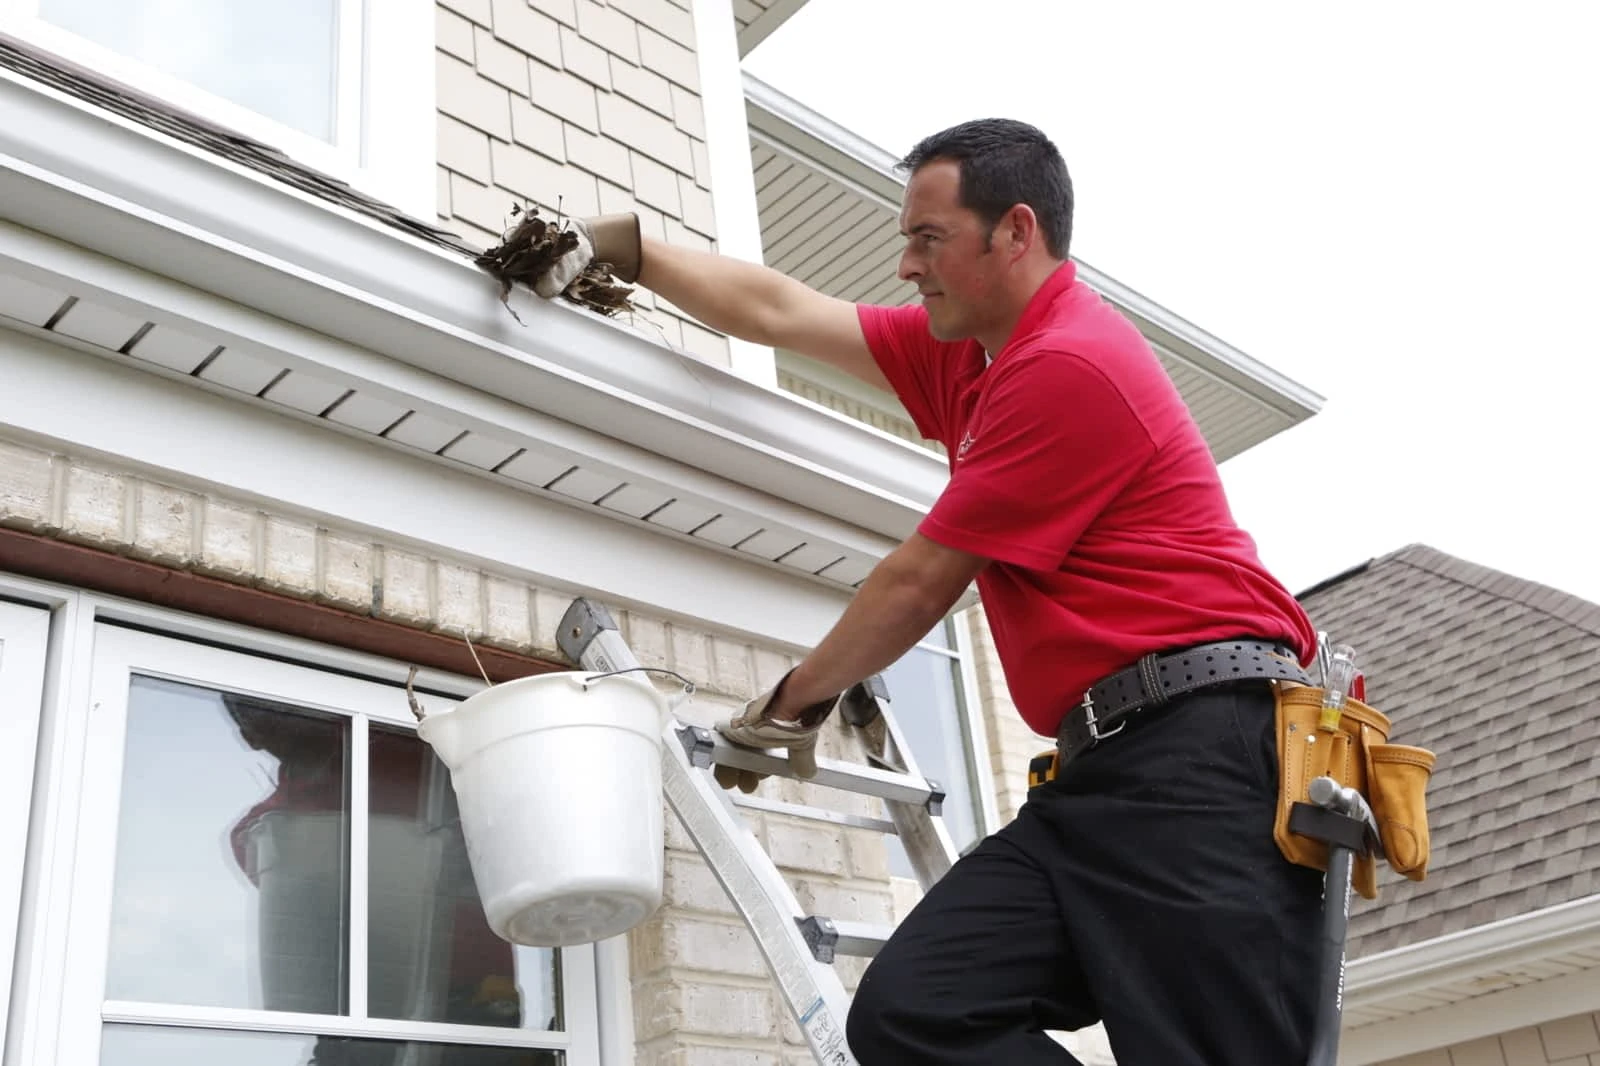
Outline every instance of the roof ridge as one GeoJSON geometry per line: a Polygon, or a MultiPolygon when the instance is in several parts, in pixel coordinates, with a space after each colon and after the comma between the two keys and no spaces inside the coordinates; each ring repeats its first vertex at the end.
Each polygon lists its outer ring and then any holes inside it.
{"type": "Polygon", "coordinates": [[[1466,560],[1424,544],[1413,544],[1374,561],[1373,567],[1389,564],[1408,566],[1462,586],[1520,605],[1600,638],[1600,605],[1549,585],[1466,560]]]}

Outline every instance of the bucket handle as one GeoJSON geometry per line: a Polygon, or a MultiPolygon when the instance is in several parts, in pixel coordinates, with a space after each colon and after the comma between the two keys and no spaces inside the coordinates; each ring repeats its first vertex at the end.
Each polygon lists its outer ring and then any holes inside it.
{"type": "Polygon", "coordinates": [[[683,685],[683,691],[669,698],[667,702],[668,712],[675,712],[680,705],[695,694],[696,688],[694,682],[674,671],[661,668],[639,666],[641,667],[626,668],[587,676],[582,683],[586,690],[589,683],[606,678],[634,672],[656,673],[675,678],[683,685]]]}
{"type": "MultiPolygon", "coordinates": [[[[675,678],[684,686],[683,691],[667,699],[667,710],[672,713],[696,692],[696,686],[691,680],[674,671],[658,668],[642,666],[589,675],[581,682],[586,691],[589,684],[597,680],[628,673],[637,672],[658,673],[675,678]]],[[[426,712],[414,692],[414,681],[419,669],[414,665],[410,668],[405,687],[408,704],[419,724],[426,716],[426,712]]]]}

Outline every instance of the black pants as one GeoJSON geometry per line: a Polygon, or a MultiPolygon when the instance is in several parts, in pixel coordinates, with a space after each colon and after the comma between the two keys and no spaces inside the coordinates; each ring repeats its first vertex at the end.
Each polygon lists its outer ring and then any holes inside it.
{"type": "Polygon", "coordinates": [[[962,859],[931,889],[865,971],[848,1019],[847,1037],[861,1066],[1063,1066],[1078,1061],[1043,1031],[1079,1029],[1103,1020],[1119,1066],[1288,1066],[1306,1062],[1314,1008],[1322,875],[1284,861],[1272,837],[1277,782],[1272,693],[1263,681],[1189,694],[1075,759],[1057,780],[1034,791],[1014,821],[962,859]]]}

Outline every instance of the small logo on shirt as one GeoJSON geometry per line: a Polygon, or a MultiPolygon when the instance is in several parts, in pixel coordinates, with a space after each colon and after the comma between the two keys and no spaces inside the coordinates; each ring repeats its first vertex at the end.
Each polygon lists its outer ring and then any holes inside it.
{"type": "Polygon", "coordinates": [[[958,461],[966,455],[968,451],[974,443],[974,438],[971,432],[967,430],[964,434],[958,446],[957,457],[958,461]]]}

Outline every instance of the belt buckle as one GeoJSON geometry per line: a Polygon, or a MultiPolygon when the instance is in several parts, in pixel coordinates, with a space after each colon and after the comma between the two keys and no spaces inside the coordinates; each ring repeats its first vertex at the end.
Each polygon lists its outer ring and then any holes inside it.
{"type": "Polygon", "coordinates": [[[1085,715],[1085,719],[1090,739],[1090,748],[1094,747],[1102,740],[1114,736],[1126,727],[1127,721],[1119,722],[1115,728],[1105,732],[1100,731],[1098,719],[1095,714],[1092,696],[1092,689],[1086,689],[1080,703],[1085,715]]]}

